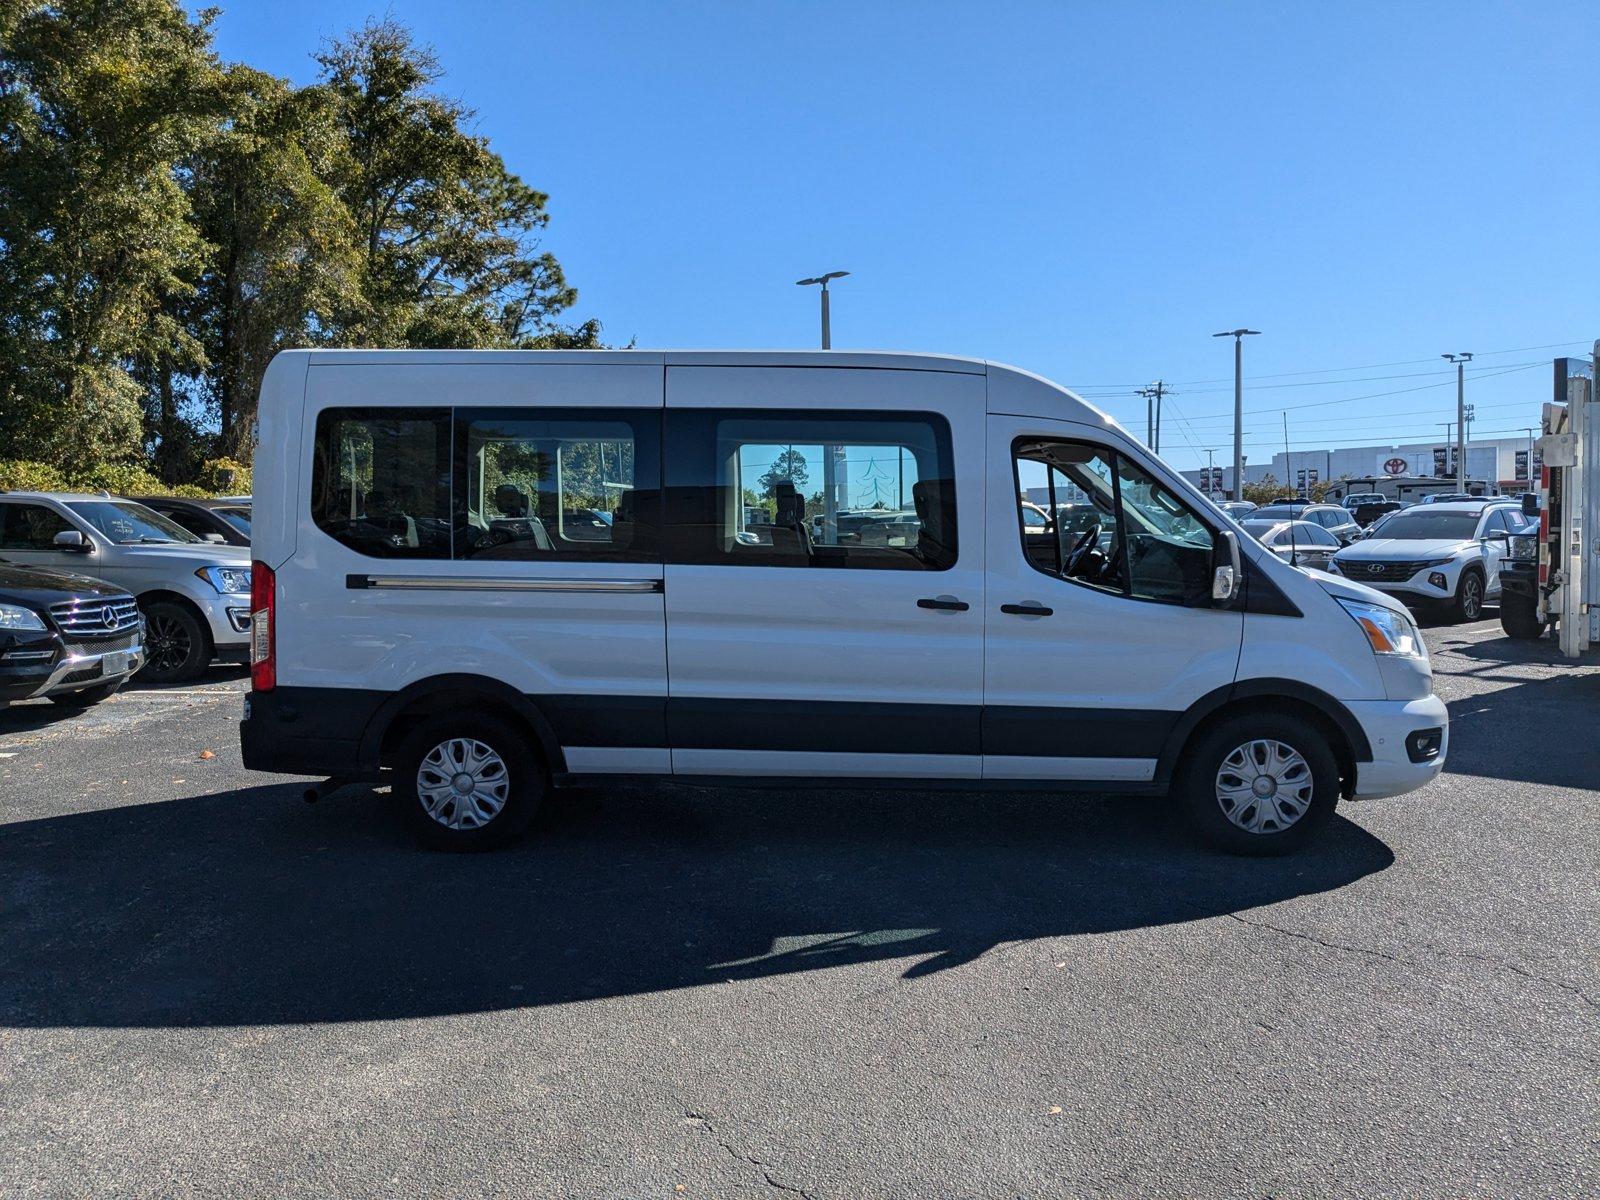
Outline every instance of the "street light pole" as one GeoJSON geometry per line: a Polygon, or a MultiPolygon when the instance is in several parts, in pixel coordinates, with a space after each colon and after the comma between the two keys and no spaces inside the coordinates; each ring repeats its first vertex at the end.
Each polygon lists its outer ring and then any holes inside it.
{"type": "Polygon", "coordinates": [[[821,327],[821,349],[831,349],[830,301],[828,281],[850,275],[849,271],[832,271],[819,276],[796,281],[797,286],[820,285],[821,290],[820,303],[821,327]]]}
{"type": "Polygon", "coordinates": [[[1464,365],[1474,357],[1469,351],[1454,354],[1446,354],[1440,355],[1457,366],[1457,419],[1455,423],[1457,432],[1457,491],[1466,493],[1466,465],[1464,381],[1464,365]]]}
{"type": "Polygon", "coordinates": [[[1208,458],[1206,481],[1206,493],[1209,498],[1215,499],[1215,489],[1212,482],[1213,478],[1213,463],[1214,449],[1208,448],[1206,451],[1208,458]]]}
{"type": "Polygon", "coordinates": [[[1534,471],[1534,427],[1523,427],[1528,436],[1527,466],[1525,479],[1528,485],[1525,490],[1532,492],[1537,491],[1539,487],[1534,471]]]}
{"type": "Polygon", "coordinates": [[[1216,333],[1214,337],[1233,337],[1235,341],[1235,380],[1233,478],[1233,500],[1243,499],[1242,409],[1242,337],[1261,333],[1244,327],[1233,330],[1216,333]]]}

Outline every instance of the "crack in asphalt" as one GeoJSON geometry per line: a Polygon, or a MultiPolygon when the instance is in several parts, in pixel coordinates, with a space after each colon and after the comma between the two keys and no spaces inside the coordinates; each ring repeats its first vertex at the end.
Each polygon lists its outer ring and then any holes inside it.
{"type": "Polygon", "coordinates": [[[696,1122],[703,1131],[734,1160],[755,1168],[762,1176],[767,1185],[776,1190],[799,1196],[804,1200],[816,1200],[815,1194],[801,1187],[785,1183],[775,1178],[769,1169],[770,1165],[752,1155],[743,1153],[722,1138],[718,1133],[707,1114],[689,1109],[684,1109],[685,1120],[696,1122]]]}
{"type": "MultiPolygon", "coordinates": [[[[1267,922],[1250,920],[1235,913],[1227,913],[1228,917],[1243,925],[1297,939],[1328,949],[1371,957],[1415,968],[1423,966],[1412,959],[1371,948],[1330,941],[1311,934],[1275,925],[1267,922]]],[[[1441,958],[1457,958],[1480,962],[1502,969],[1526,979],[1557,988],[1574,996],[1590,1007],[1600,1009],[1600,1005],[1579,987],[1561,980],[1548,977],[1493,957],[1466,952],[1445,950],[1432,946],[1423,946],[1425,950],[1441,958]]]]}

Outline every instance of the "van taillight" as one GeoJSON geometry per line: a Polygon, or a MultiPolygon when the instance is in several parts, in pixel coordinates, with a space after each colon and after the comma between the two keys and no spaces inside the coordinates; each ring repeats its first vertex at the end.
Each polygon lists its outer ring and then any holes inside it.
{"type": "Polygon", "coordinates": [[[275,608],[275,577],[271,568],[258,560],[252,563],[251,586],[250,654],[252,688],[256,691],[271,691],[276,685],[274,612],[275,608]]]}

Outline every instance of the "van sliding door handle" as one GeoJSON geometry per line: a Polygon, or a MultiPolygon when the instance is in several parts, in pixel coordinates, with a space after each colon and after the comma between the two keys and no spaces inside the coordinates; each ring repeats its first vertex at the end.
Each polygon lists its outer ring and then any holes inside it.
{"type": "Polygon", "coordinates": [[[917,603],[918,607],[926,609],[954,611],[966,611],[970,608],[969,604],[951,596],[940,596],[929,598],[918,598],[917,603]]]}
{"type": "Polygon", "coordinates": [[[1053,609],[1037,603],[1029,603],[1027,604],[1003,604],[1000,609],[1003,614],[1031,616],[1046,616],[1053,615],[1053,609]]]}

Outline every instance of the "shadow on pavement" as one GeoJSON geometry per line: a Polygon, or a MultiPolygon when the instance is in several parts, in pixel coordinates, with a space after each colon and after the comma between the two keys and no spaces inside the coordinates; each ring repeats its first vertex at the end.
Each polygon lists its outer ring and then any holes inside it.
{"type": "Polygon", "coordinates": [[[1600,673],[1508,682],[1506,686],[1450,701],[1450,742],[1446,773],[1590,790],[1600,784],[1600,673]]]}
{"type": "Polygon", "coordinates": [[[186,1026],[353,1021],[506,1009],[670,989],[909,956],[908,980],[973,960],[1000,943],[1185,922],[1341,887],[1388,866],[1394,858],[1384,843],[1339,817],[1305,855],[1251,861],[1206,853],[1152,800],[944,794],[739,792],[663,787],[611,794],[558,794],[542,829],[512,850],[481,856],[444,856],[416,850],[377,795],[352,789],[309,809],[287,784],[12,823],[0,840],[0,1024],[16,1026],[186,1026]]]}

